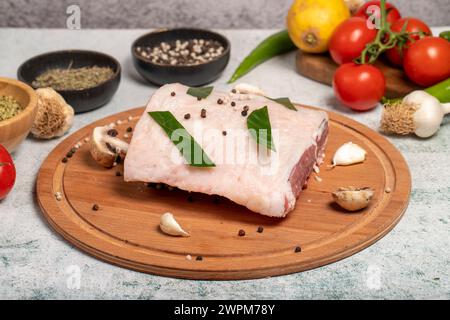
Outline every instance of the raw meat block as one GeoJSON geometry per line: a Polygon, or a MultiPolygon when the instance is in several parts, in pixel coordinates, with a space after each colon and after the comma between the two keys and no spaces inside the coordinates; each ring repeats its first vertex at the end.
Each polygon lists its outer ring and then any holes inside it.
{"type": "Polygon", "coordinates": [[[187,94],[188,87],[180,84],[168,84],[157,90],[151,98],[144,113],[136,125],[125,161],[124,177],[126,181],[137,181],[163,183],[188,191],[223,196],[260,214],[276,217],[283,217],[295,207],[296,200],[314,166],[319,165],[322,160],[328,132],[328,117],[326,112],[299,107],[297,112],[265,97],[249,94],[229,93],[214,91],[206,98],[199,100],[195,97],[187,94]],[[190,166],[175,145],[156,121],[146,113],[152,111],[170,111],[203,149],[216,166],[207,168],[190,166]],[[267,105],[275,147],[275,151],[268,151],[264,146],[258,145],[249,132],[247,125],[247,118],[252,112],[267,105]],[[207,110],[201,116],[201,109],[207,110]],[[247,113],[241,111],[248,109],[247,113]]]}

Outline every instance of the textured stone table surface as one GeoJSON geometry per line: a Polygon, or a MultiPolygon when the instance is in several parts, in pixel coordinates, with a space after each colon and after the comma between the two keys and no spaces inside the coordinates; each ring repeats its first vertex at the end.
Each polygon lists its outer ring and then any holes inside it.
{"type": "MultiPolygon", "coordinates": [[[[388,138],[402,152],[408,163],[412,174],[413,187],[409,206],[402,220],[388,235],[370,247],[342,261],[306,272],[260,280],[216,282],[180,280],[144,274],[113,266],[95,259],[73,247],[51,230],[41,216],[34,194],[36,174],[45,157],[62,140],[40,141],[28,138],[13,155],[18,173],[15,188],[8,198],[0,203],[0,298],[74,299],[85,298],[112,299],[126,298],[133,299],[244,299],[248,298],[271,299],[304,299],[433,298],[450,299],[450,125],[447,117],[437,136],[424,141],[413,137],[388,138]],[[78,266],[81,273],[80,288],[68,285],[78,266]]],[[[51,50],[74,48],[94,49],[113,55],[119,60],[123,68],[123,78],[119,89],[112,101],[102,108],[76,117],[72,132],[96,120],[129,108],[144,105],[156,89],[143,81],[134,70],[130,57],[130,44],[146,30],[83,30],[79,31],[59,30],[0,29],[0,38],[3,44],[0,54],[0,76],[15,78],[18,66],[27,58],[51,50]]],[[[332,89],[302,77],[295,72],[294,53],[273,59],[256,69],[242,80],[255,84],[266,90],[270,96],[288,96],[294,101],[317,106],[344,114],[377,130],[381,108],[364,113],[353,113],[339,106],[333,97],[332,89]]],[[[244,55],[273,30],[221,30],[232,42],[231,62],[225,72],[213,85],[224,89],[228,88],[225,82],[244,55]]],[[[435,33],[447,28],[434,28],[435,33]]]]}

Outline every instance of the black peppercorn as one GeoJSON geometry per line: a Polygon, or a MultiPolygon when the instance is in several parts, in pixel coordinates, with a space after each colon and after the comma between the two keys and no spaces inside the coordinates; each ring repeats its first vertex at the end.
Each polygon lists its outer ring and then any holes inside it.
{"type": "Polygon", "coordinates": [[[203,259],[203,257],[201,256],[197,256],[196,259],[198,261],[202,261],[203,259]]]}
{"type": "Polygon", "coordinates": [[[300,246],[296,246],[294,251],[296,252],[294,253],[298,253],[301,252],[301,247],[300,246]]]}
{"type": "Polygon", "coordinates": [[[176,93],[175,92],[171,92],[171,95],[172,97],[176,95],[176,93]]]}
{"type": "Polygon", "coordinates": [[[262,226],[259,226],[257,230],[258,233],[262,233],[264,229],[262,226]]]}
{"type": "Polygon", "coordinates": [[[99,206],[96,204],[94,204],[92,208],[93,211],[98,211],[99,210],[99,206]]]}
{"type": "Polygon", "coordinates": [[[190,119],[190,114],[188,113],[184,115],[184,119],[190,119]]]}
{"type": "Polygon", "coordinates": [[[109,136],[116,137],[118,135],[118,131],[115,129],[111,129],[107,131],[107,133],[109,136]]]}
{"type": "Polygon", "coordinates": [[[236,104],[233,100],[231,103],[231,107],[232,105],[234,107],[236,104]]]}
{"type": "Polygon", "coordinates": [[[128,132],[132,132],[133,131],[132,127],[129,127],[125,130],[128,132]]]}
{"type": "Polygon", "coordinates": [[[241,230],[239,230],[238,234],[240,237],[245,236],[245,232],[242,228],[241,230]]]}

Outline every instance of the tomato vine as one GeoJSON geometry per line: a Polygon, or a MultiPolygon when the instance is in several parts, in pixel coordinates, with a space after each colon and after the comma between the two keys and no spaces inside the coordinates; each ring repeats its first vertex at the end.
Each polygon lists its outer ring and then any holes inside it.
{"type": "Polygon", "coordinates": [[[407,23],[404,24],[402,29],[399,33],[391,31],[390,25],[387,20],[386,0],[380,0],[380,20],[378,33],[374,41],[366,45],[365,49],[362,51],[360,56],[353,61],[358,64],[363,64],[367,63],[371,64],[375,62],[382,53],[395,47],[401,48],[407,41],[413,41],[415,40],[411,37],[415,35],[424,36],[424,32],[406,32],[407,23]]]}

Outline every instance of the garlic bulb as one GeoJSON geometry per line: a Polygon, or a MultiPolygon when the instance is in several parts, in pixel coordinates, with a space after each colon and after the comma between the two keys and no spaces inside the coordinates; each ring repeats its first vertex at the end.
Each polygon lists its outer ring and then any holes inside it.
{"type": "Polygon", "coordinates": [[[420,90],[416,90],[404,97],[401,101],[391,104],[386,104],[384,107],[380,128],[383,132],[404,135],[414,133],[418,136],[424,138],[430,137],[438,131],[445,114],[450,113],[450,104],[441,104],[438,99],[424,91],[420,90]]]}
{"type": "Polygon", "coordinates": [[[351,186],[347,187],[340,187],[337,191],[332,193],[333,198],[338,205],[345,209],[349,211],[355,211],[360,210],[367,207],[374,194],[374,192],[371,188],[367,187],[363,188],[358,188],[351,186]]]}
{"type": "Polygon", "coordinates": [[[72,107],[66,103],[63,97],[51,88],[42,88],[35,90],[38,97],[37,109],[37,113],[32,127],[31,132],[36,138],[45,139],[49,139],[62,136],[70,129],[73,123],[74,111],[72,107]]]}
{"type": "Polygon", "coordinates": [[[163,232],[169,235],[176,236],[190,237],[189,233],[185,232],[177,222],[174,217],[171,213],[167,212],[162,215],[160,219],[160,227],[163,232]]]}
{"type": "Polygon", "coordinates": [[[356,144],[351,142],[347,142],[340,147],[336,152],[333,158],[332,166],[345,166],[354,164],[362,162],[365,160],[366,152],[365,150],[356,144]]]}

